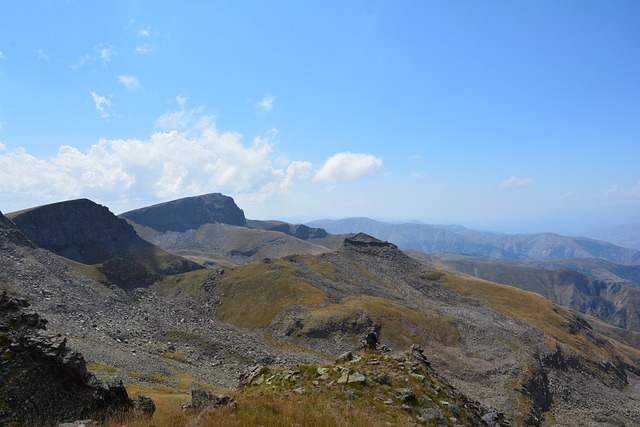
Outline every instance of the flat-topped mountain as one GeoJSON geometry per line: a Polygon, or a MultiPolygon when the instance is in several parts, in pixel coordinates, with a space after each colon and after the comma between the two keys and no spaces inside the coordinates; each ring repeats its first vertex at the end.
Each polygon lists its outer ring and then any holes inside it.
{"type": "Polygon", "coordinates": [[[160,232],[171,231],[183,232],[193,229],[197,229],[204,224],[217,223],[240,226],[247,225],[243,210],[237,206],[232,198],[218,193],[212,193],[204,195],[183,198],[126,212],[119,216],[143,226],[152,228],[160,232]]]}
{"type": "Polygon", "coordinates": [[[117,283],[129,281],[150,284],[158,274],[174,274],[203,268],[197,264],[170,253],[140,238],[132,227],[126,221],[115,216],[107,208],[87,199],[79,199],[46,205],[8,214],[7,218],[11,219],[17,228],[34,244],[73,261],[89,265],[100,264],[100,268],[110,281],[117,283]]]}
{"type": "Polygon", "coordinates": [[[478,231],[459,226],[430,225],[414,223],[393,224],[376,221],[366,218],[348,218],[336,220],[317,220],[306,224],[312,227],[321,227],[331,233],[352,233],[363,232],[383,240],[387,240],[396,244],[402,249],[413,249],[426,252],[445,252],[469,255],[518,260],[554,260],[568,258],[601,258],[617,264],[640,264],[640,251],[634,249],[620,247],[613,244],[583,237],[569,237],[551,233],[527,234],[510,235],[478,231]]]}
{"type": "Polygon", "coordinates": [[[265,258],[280,257],[293,254],[317,254],[337,248],[342,242],[342,237],[330,235],[324,229],[298,224],[292,224],[281,221],[266,221],[246,219],[232,198],[216,193],[184,198],[124,213],[120,217],[126,219],[142,238],[171,252],[197,261],[208,266],[217,265],[239,265],[265,258]]]}

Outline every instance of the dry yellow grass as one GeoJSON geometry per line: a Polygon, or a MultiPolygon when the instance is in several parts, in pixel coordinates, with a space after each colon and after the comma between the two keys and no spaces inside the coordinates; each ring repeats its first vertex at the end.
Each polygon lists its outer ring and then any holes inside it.
{"type": "Polygon", "coordinates": [[[448,319],[434,314],[433,316],[387,299],[375,297],[365,297],[345,301],[344,303],[310,308],[304,315],[306,327],[310,329],[316,328],[321,329],[331,324],[343,324],[359,317],[360,314],[365,313],[377,324],[381,325],[382,333],[382,340],[395,348],[406,348],[415,343],[424,344],[427,338],[434,339],[446,346],[454,346],[458,344],[460,337],[459,333],[448,319]]]}
{"type": "Polygon", "coordinates": [[[611,346],[600,346],[593,343],[583,334],[571,333],[569,326],[574,314],[568,310],[555,305],[541,295],[519,289],[514,287],[481,280],[454,275],[446,274],[444,284],[465,296],[479,300],[501,313],[512,318],[519,319],[532,325],[544,332],[549,338],[547,343],[551,349],[560,342],[565,343],[584,356],[593,360],[610,359],[613,352],[628,363],[633,364],[625,355],[617,351],[611,346]]]}
{"type": "Polygon", "coordinates": [[[245,328],[263,328],[268,326],[278,314],[291,305],[301,305],[305,306],[321,304],[324,298],[324,292],[308,283],[297,280],[293,277],[293,266],[280,258],[269,263],[256,263],[234,269],[225,274],[216,288],[216,292],[221,296],[221,302],[216,311],[216,316],[221,320],[245,328]]]}

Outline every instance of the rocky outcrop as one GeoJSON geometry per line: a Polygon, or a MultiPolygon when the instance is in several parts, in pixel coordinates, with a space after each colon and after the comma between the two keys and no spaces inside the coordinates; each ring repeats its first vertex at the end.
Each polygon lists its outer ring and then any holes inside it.
{"type": "Polygon", "coordinates": [[[42,206],[8,215],[19,230],[38,246],[74,261],[86,264],[102,264],[103,273],[111,282],[128,287],[149,286],[159,275],[180,273],[201,268],[198,264],[166,252],[139,237],[133,228],[126,220],[118,218],[105,207],[85,198],[42,206]]]}
{"type": "Polygon", "coordinates": [[[33,244],[28,240],[24,234],[19,231],[14,223],[0,212],[0,239],[7,240],[13,243],[17,244],[21,246],[33,246],[33,244]]]}
{"type": "MultiPolygon", "coordinates": [[[[272,222],[262,221],[263,224],[261,228],[270,231],[278,231],[297,238],[303,240],[316,239],[320,239],[328,236],[328,234],[323,228],[312,228],[302,224],[298,224],[296,225],[284,222],[278,222],[274,221],[272,222]]],[[[260,222],[255,220],[250,222],[253,224],[260,222]]]]}
{"type": "Polygon", "coordinates": [[[191,229],[197,229],[204,224],[213,223],[220,223],[241,226],[247,225],[243,211],[237,206],[232,198],[218,193],[212,193],[199,196],[185,198],[155,205],[123,213],[121,217],[143,226],[149,227],[161,232],[170,231],[184,232],[191,229]]]}
{"type": "Polygon", "coordinates": [[[413,346],[409,352],[380,352],[352,355],[351,360],[343,360],[333,365],[307,366],[291,369],[262,366],[253,367],[240,378],[239,387],[244,393],[250,393],[256,389],[265,394],[272,393],[274,389],[280,394],[306,396],[311,399],[344,400],[355,402],[371,402],[372,408],[375,401],[380,401],[386,407],[385,412],[397,414],[397,423],[403,425],[451,425],[480,426],[507,426],[512,425],[502,413],[476,402],[454,387],[431,366],[420,346],[413,346]]]}
{"type": "Polygon", "coordinates": [[[82,354],[67,347],[67,341],[65,337],[47,332],[45,326],[47,322],[31,309],[25,300],[9,297],[6,292],[0,295],[0,381],[2,388],[0,395],[0,425],[45,425],[88,418],[102,420],[111,417],[124,415],[139,408],[145,410],[149,416],[154,412],[148,398],[130,399],[121,381],[102,382],[89,372],[82,354]]]}

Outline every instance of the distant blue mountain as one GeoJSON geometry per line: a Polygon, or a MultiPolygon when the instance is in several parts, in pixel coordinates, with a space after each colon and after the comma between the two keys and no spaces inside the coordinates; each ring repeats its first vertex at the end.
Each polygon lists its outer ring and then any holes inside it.
{"type": "Polygon", "coordinates": [[[307,223],[308,226],[322,228],[331,233],[339,234],[363,232],[382,240],[386,240],[395,244],[402,249],[413,249],[426,252],[444,252],[505,259],[524,260],[553,260],[571,258],[601,258],[617,264],[640,264],[640,251],[585,237],[569,237],[551,233],[525,234],[503,234],[473,230],[457,225],[430,225],[414,223],[395,224],[377,221],[367,218],[346,218],[335,220],[318,220],[307,223]]]}

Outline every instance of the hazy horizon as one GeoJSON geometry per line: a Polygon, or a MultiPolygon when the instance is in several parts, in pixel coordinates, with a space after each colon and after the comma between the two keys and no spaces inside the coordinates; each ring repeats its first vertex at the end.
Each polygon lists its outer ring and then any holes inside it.
{"type": "Polygon", "coordinates": [[[0,210],[5,213],[64,200],[88,198],[118,213],[174,199],[215,192],[231,196],[251,219],[347,217],[397,218],[513,232],[551,231],[560,233],[598,231],[634,222],[640,215],[640,29],[635,18],[640,15],[640,3],[632,0],[615,2],[410,2],[357,1],[148,4],[136,2],[5,2],[0,7],[0,210]]]}

